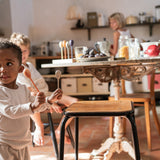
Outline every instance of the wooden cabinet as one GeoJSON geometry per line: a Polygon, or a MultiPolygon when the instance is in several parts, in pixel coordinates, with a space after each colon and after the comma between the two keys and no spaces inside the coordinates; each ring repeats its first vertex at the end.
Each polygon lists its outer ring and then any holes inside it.
{"type": "Polygon", "coordinates": [[[73,96],[84,99],[102,99],[106,98],[109,94],[108,87],[108,83],[102,84],[101,82],[95,81],[95,80],[91,74],[85,74],[83,73],[81,68],[77,68],[76,70],[71,70],[71,68],[56,68],[57,69],[52,68],[41,68],[41,64],[52,63],[52,62],[53,59],[57,59],[61,58],[59,56],[55,57],[49,56],[50,57],[41,56],[39,57],[29,57],[28,61],[29,60],[32,64],[34,64],[37,69],[42,75],[45,79],[49,86],[50,91],[52,91],[56,89],[57,85],[57,81],[55,75],[55,71],[58,69],[61,70],[62,73],[60,81],[61,81],[60,86],[65,94],[68,95],[73,96]],[[101,89],[98,88],[100,87],[101,89]]]}

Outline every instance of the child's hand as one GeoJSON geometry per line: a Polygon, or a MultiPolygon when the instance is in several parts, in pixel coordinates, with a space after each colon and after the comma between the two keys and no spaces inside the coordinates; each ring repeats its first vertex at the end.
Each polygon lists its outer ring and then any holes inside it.
{"type": "Polygon", "coordinates": [[[39,92],[37,90],[32,87],[28,87],[28,88],[30,91],[32,96],[37,96],[35,95],[39,92]]]}
{"type": "Polygon", "coordinates": [[[62,112],[62,107],[56,103],[55,103],[51,105],[51,109],[54,109],[56,113],[62,113],[63,111],[62,112]]]}
{"type": "Polygon", "coordinates": [[[62,97],[63,92],[62,91],[60,88],[56,89],[51,95],[52,96],[49,96],[47,100],[49,104],[52,104],[56,101],[61,99],[62,97]]]}
{"type": "Polygon", "coordinates": [[[38,92],[35,97],[35,99],[33,103],[31,103],[31,107],[33,112],[39,109],[40,106],[44,103],[45,103],[45,96],[43,92],[38,92]]]}

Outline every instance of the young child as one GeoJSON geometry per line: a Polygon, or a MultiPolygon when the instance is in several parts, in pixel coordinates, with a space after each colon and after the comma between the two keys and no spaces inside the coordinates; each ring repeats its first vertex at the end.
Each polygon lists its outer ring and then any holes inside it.
{"type": "MultiPolygon", "coordinates": [[[[49,91],[48,86],[44,79],[33,65],[29,62],[27,62],[29,54],[30,54],[30,42],[29,37],[20,33],[13,33],[10,38],[10,40],[21,48],[23,54],[22,55],[22,61],[24,68],[26,68],[30,70],[31,74],[31,76],[36,85],[37,85],[38,89],[46,94],[48,94],[49,91]]],[[[44,133],[43,125],[40,118],[40,114],[38,114],[31,118],[36,122],[36,128],[34,134],[34,142],[37,144],[41,145],[43,141],[44,137],[43,133],[44,133]]],[[[71,105],[72,103],[77,102],[77,98],[70,97],[63,94],[61,100],[56,103],[54,103],[54,110],[58,113],[62,113],[61,106],[59,106],[58,103],[66,105],[65,106],[67,107],[71,105]]],[[[18,82],[24,84],[29,88],[32,93],[35,92],[34,88],[30,81],[22,74],[24,73],[20,73],[18,76],[18,82]]],[[[56,130],[56,136],[59,140],[60,134],[60,129],[61,121],[57,129],[56,130]]],[[[65,142],[70,144],[70,140],[68,136],[65,137],[65,142]]],[[[66,124],[66,128],[69,125],[72,120],[73,119],[69,119],[66,124]]]]}
{"type": "MultiPolygon", "coordinates": [[[[116,56],[114,57],[118,57],[118,50],[119,46],[118,45],[120,36],[125,36],[129,38],[133,38],[134,37],[130,32],[129,30],[125,28],[125,18],[123,14],[118,12],[116,12],[109,16],[109,23],[111,28],[114,32],[113,33],[113,46],[114,47],[110,48],[110,51],[111,55],[116,56]]],[[[130,81],[125,81],[126,91],[126,93],[133,93],[133,89],[132,82],[130,81]]],[[[110,88],[110,95],[113,96],[114,96],[114,92],[113,83],[112,81],[110,88]]]]}
{"type": "Polygon", "coordinates": [[[130,32],[129,30],[125,28],[125,18],[123,14],[118,12],[116,12],[109,16],[109,23],[111,28],[114,32],[113,33],[113,48],[110,48],[110,52],[112,55],[117,57],[118,55],[118,43],[120,36],[127,36],[129,38],[134,38],[134,37],[130,32]]]}
{"type": "Polygon", "coordinates": [[[22,54],[21,50],[18,46],[6,39],[1,39],[0,42],[0,159],[3,160],[30,160],[29,152],[28,151],[28,146],[31,142],[30,123],[30,115],[33,115],[33,113],[40,112],[49,109],[44,107],[43,103],[48,103],[52,104],[58,100],[62,97],[62,92],[59,88],[54,92],[47,99],[43,92],[38,92],[35,97],[31,96],[30,91],[26,87],[26,86],[21,84],[16,81],[18,74],[22,72],[24,68],[21,64],[22,62],[22,54]]]}

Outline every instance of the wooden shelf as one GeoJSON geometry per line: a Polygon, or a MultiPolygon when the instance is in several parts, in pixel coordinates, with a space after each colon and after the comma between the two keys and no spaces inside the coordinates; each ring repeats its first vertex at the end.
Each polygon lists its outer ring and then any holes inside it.
{"type": "Polygon", "coordinates": [[[30,57],[37,60],[38,59],[60,59],[60,56],[34,56],[30,57]]]}
{"type": "MultiPolygon", "coordinates": [[[[62,73],[61,78],[68,78],[75,77],[73,78],[77,77],[75,78],[80,77],[93,77],[93,75],[89,74],[63,74],[62,73]]],[[[55,75],[43,75],[44,78],[55,78],[55,75]]]]}
{"type": "MultiPolygon", "coordinates": [[[[100,26],[90,27],[86,27],[80,28],[72,27],[71,30],[87,30],[88,32],[88,40],[91,40],[91,30],[93,29],[97,29],[110,28],[107,24],[106,26],[100,26]]],[[[152,36],[152,30],[154,25],[159,24],[160,24],[160,22],[157,22],[153,23],[145,23],[131,24],[126,25],[126,27],[139,26],[149,26],[149,35],[152,36]]]]}
{"type": "Polygon", "coordinates": [[[91,95],[89,96],[103,95],[107,95],[105,96],[109,95],[109,92],[88,92],[84,93],[86,92],[80,93],[76,92],[78,93],[63,93],[70,96],[84,96],[91,95]]]}

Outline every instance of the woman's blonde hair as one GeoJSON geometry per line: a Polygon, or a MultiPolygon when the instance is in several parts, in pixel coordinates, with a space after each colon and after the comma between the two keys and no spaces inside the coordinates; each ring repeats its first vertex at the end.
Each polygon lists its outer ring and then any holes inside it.
{"type": "Polygon", "coordinates": [[[11,38],[10,36],[10,41],[15,44],[19,46],[22,45],[26,46],[30,48],[30,43],[31,45],[30,38],[29,40],[28,36],[25,35],[20,33],[14,33],[16,32],[12,33],[11,38]]]}
{"type": "Polygon", "coordinates": [[[119,26],[119,28],[121,28],[125,27],[126,23],[125,18],[123,14],[119,12],[115,12],[117,13],[113,13],[113,14],[109,16],[109,22],[110,20],[110,19],[114,19],[118,22],[119,26]]]}

